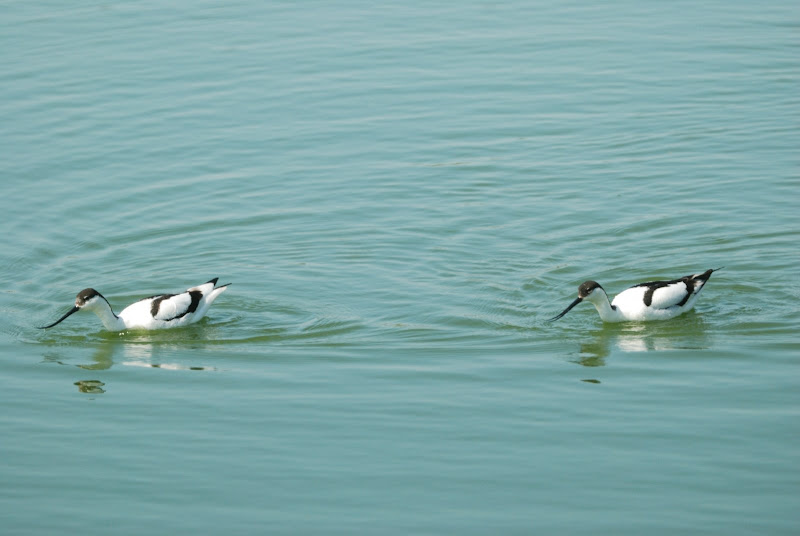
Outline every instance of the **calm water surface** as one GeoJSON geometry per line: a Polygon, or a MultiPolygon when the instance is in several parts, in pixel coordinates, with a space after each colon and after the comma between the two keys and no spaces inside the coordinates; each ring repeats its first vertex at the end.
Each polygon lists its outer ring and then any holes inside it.
{"type": "Polygon", "coordinates": [[[799,383],[800,259],[799,11],[795,3],[550,3],[280,4],[245,1],[218,3],[11,3],[0,18],[0,173],[4,183],[0,313],[0,455],[0,521],[6,534],[132,534],[365,533],[392,534],[796,534],[800,527],[799,383]],[[139,297],[183,289],[214,277],[232,285],[199,324],[175,331],[104,333],[94,315],[78,314],[50,331],[34,329],[64,314],[81,288],[96,287],[118,311],[139,297]],[[693,312],[664,323],[603,325],[591,305],[582,305],[554,325],[544,322],[573,300],[579,283],[595,278],[612,294],[640,281],[681,276],[719,266],[693,312]]]}

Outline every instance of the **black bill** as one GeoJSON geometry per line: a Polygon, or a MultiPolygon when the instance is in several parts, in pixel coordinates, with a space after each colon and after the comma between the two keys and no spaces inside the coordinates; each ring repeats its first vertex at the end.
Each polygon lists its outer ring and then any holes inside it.
{"type": "Polygon", "coordinates": [[[47,329],[52,327],[58,324],[71,315],[81,309],[77,306],[75,306],[57,321],[51,324],[46,326],[40,327],[37,329],[47,329]]]}
{"type": "Polygon", "coordinates": [[[582,297],[578,297],[562,312],[558,315],[548,320],[548,322],[551,322],[559,319],[565,315],[575,306],[582,301],[582,297]]]}

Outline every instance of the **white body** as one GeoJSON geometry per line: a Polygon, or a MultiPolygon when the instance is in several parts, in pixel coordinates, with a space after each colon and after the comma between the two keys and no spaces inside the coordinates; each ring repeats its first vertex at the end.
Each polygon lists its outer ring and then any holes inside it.
{"type": "Polygon", "coordinates": [[[683,300],[687,293],[687,286],[680,282],[669,286],[660,288],[654,291],[651,305],[645,305],[644,298],[647,287],[637,286],[629,288],[617,295],[610,304],[607,294],[602,288],[596,289],[586,299],[594,305],[604,322],[638,321],[653,320],[664,320],[676,317],[692,309],[701,289],[703,284],[693,292],[684,305],[677,305],[683,300]]]}
{"type": "Polygon", "coordinates": [[[119,315],[115,314],[107,300],[98,292],[93,289],[85,289],[78,294],[74,308],[57,321],[43,329],[52,327],[79,310],[92,311],[98,316],[108,331],[120,331],[128,329],[157,330],[183,326],[194,323],[203,318],[210,306],[219,295],[226,290],[227,285],[216,287],[217,278],[208,282],[191,288],[180,294],[165,294],[149,297],[136,302],[125,308],[119,315]]]}
{"type": "Polygon", "coordinates": [[[592,302],[604,322],[662,320],[671,319],[692,309],[702,289],[716,268],[702,273],[685,276],[679,279],[666,281],[653,281],[633,286],[620,293],[610,302],[606,291],[596,281],[587,281],[579,286],[577,299],[570,304],[563,312],[549,320],[554,321],[562,317],[583,300],[592,302]]]}

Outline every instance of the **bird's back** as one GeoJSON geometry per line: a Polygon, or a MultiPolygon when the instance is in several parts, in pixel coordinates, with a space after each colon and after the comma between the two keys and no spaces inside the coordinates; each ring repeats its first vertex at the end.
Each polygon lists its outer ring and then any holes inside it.
{"type": "Polygon", "coordinates": [[[212,303],[223,292],[227,289],[227,285],[214,288],[215,280],[195,287],[179,294],[165,294],[154,296],[135,302],[121,312],[119,316],[128,328],[155,329],[161,329],[181,326],[191,324],[202,319],[212,303]]]}
{"type": "Polygon", "coordinates": [[[631,319],[662,318],[670,318],[692,309],[700,292],[714,270],[709,270],[701,274],[694,274],[673,280],[653,281],[642,283],[629,288],[622,292],[614,298],[612,305],[622,311],[625,316],[631,319]]]}

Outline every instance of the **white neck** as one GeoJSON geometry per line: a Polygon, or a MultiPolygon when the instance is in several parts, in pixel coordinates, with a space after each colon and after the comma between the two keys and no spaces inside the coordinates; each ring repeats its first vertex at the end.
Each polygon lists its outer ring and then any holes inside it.
{"type": "Polygon", "coordinates": [[[616,322],[624,320],[619,310],[612,307],[607,295],[604,290],[598,288],[586,299],[594,305],[603,321],[608,322],[616,322]]]}
{"type": "Polygon", "coordinates": [[[99,299],[98,304],[90,309],[89,310],[95,313],[100,319],[105,327],[109,331],[120,331],[125,329],[125,325],[122,319],[121,319],[114,314],[109,304],[103,299],[99,299]]]}

